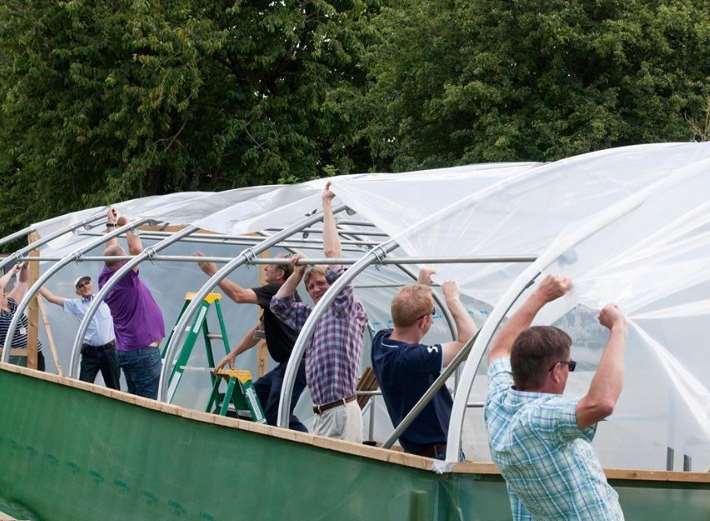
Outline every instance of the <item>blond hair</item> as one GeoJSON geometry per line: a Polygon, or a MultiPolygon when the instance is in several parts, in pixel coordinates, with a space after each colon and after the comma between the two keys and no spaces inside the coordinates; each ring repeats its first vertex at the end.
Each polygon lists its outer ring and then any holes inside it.
{"type": "Polygon", "coordinates": [[[392,301],[391,310],[392,319],[395,327],[408,327],[413,325],[421,317],[430,314],[433,308],[433,299],[430,287],[420,284],[413,284],[415,285],[406,286],[399,290],[392,301]]]}
{"type": "Polygon", "coordinates": [[[311,277],[315,274],[316,275],[322,275],[324,278],[326,275],[326,267],[322,265],[310,265],[306,270],[304,276],[304,284],[307,289],[308,287],[309,281],[311,277]]]}

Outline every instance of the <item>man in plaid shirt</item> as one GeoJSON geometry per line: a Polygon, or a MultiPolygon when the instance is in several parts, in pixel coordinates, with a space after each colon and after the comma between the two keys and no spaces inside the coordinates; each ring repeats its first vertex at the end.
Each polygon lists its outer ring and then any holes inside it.
{"type": "Polygon", "coordinates": [[[546,304],[564,295],[571,287],[570,279],[562,277],[547,276],[495,338],[489,354],[488,393],[485,410],[491,454],[506,481],[514,520],[563,521],[577,520],[598,521],[624,520],[617,493],[609,486],[591,444],[598,422],[611,414],[622,389],[625,340],[625,318],[615,305],[604,306],[598,319],[610,332],[609,340],[587,394],[578,400],[562,397],[570,373],[577,365],[570,357],[571,338],[564,332],[551,326],[530,326],[537,313],[546,304]]]}
{"type": "MultiPolygon", "coordinates": [[[[311,393],[316,419],[313,429],[315,434],[358,442],[362,442],[362,415],[355,395],[363,341],[363,334],[368,320],[364,307],[354,298],[352,286],[346,285],[316,323],[311,342],[305,353],[306,381],[311,393]]],[[[281,321],[296,330],[301,330],[313,308],[295,299],[294,294],[302,278],[309,294],[316,305],[334,281],[345,271],[341,266],[325,269],[319,265],[307,269],[297,263],[301,256],[292,257],[293,272],[271,300],[270,309],[281,321]]],[[[324,216],[323,225],[324,254],[327,258],[340,257],[341,249],[332,208],[333,193],[328,182],[322,194],[324,216]]]]}

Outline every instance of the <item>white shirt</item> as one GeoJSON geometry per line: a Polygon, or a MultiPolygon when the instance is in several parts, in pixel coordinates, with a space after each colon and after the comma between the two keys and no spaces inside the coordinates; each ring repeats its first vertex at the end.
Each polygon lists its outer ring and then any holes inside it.
{"type": "MultiPolygon", "coordinates": [[[[105,302],[102,302],[91,320],[86,331],[84,338],[84,343],[93,346],[102,346],[114,340],[115,338],[113,326],[113,319],[109,308],[105,302]]],[[[74,299],[66,299],[63,306],[64,311],[73,315],[81,320],[85,315],[93,299],[93,295],[85,299],[78,298],[74,299]]]]}

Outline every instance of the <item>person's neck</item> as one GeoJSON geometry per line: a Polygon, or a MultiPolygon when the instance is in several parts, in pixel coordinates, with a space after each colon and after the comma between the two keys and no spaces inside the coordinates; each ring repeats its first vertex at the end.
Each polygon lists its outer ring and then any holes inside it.
{"type": "Polygon", "coordinates": [[[413,328],[402,328],[394,327],[390,335],[390,339],[411,344],[417,344],[421,341],[422,337],[421,333],[417,330],[413,328]]]}

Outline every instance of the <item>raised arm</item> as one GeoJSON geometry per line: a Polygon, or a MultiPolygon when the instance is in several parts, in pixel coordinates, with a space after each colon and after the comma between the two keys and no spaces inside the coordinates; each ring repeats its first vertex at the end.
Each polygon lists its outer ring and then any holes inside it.
{"type": "MultiPolygon", "coordinates": [[[[113,231],[117,224],[118,217],[118,213],[115,207],[110,207],[107,211],[106,229],[106,233],[113,231]]],[[[106,247],[112,247],[119,246],[118,237],[113,237],[106,243],[106,247]]]]}
{"type": "MultiPolygon", "coordinates": [[[[251,289],[242,287],[232,281],[227,279],[224,279],[219,282],[219,286],[225,293],[225,294],[235,302],[241,303],[258,304],[257,294],[251,289]]],[[[204,261],[199,261],[198,264],[201,270],[210,277],[214,275],[218,270],[217,266],[214,262],[204,261]]],[[[193,255],[198,256],[204,256],[204,253],[198,251],[193,255]]]]}
{"type": "Polygon", "coordinates": [[[293,272],[291,274],[281,286],[273,298],[276,299],[285,299],[293,296],[296,291],[298,286],[302,279],[305,271],[305,265],[299,264],[297,262],[303,258],[303,254],[297,254],[290,258],[290,262],[293,268],[293,272]]]}
{"type": "Polygon", "coordinates": [[[332,208],[332,201],[335,195],[330,189],[331,183],[327,182],[325,187],[321,194],[323,207],[323,233],[324,253],[327,258],[337,258],[341,256],[341,245],[332,208]]]}
{"type": "Polygon", "coordinates": [[[63,297],[58,296],[45,287],[41,287],[39,290],[40,294],[50,303],[55,304],[59,306],[63,306],[67,299],[63,297]]]}
{"type": "Polygon", "coordinates": [[[16,264],[16,265],[6,273],[0,277],[0,291],[4,291],[7,286],[12,278],[21,268],[20,264],[16,264]]]}
{"type": "Polygon", "coordinates": [[[608,342],[590,386],[588,393],[578,402],[576,410],[577,425],[582,429],[586,428],[611,415],[622,390],[623,380],[626,322],[623,315],[617,306],[611,304],[604,307],[600,313],[599,320],[602,325],[609,329],[610,334],[608,342]]]}
{"type": "Polygon", "coordinates": [[[443,366],[448,366],[456,355],[475,333],[477,329],[472,317],[470,316],[461,302],[458,288],[455,282],[451,281],[447,281],[442,284],[442,288],[445,298],[447,307],[451,313],[455,323],[457,331],[457,339],[452,342],[447,342],[442,345],[443,351],[443,366]]]}
{"type": "MultiPolygon", "coordinates": [[[[142,242],[139,236],[135,234],[133,230],[126,231],[126,237],[128,246],[128,250],[130,255],[136,255],[140,254],[143,250],[142,242]]],[[[117,226],[121,227],[129,223],[128,219],[124,216],[120,216],[117,221],[117,226]]]]}
{"type": "Polygon", "coordinates": [[[513,344],[520,333],[529,328],[536,315],[544,305],[562,296],[570,290],[572,286],[571,280],[567,277],[548,275],[542,281],[535,291],[530,295],[522,306],[514,313],[510,319],[494,338],[489,353],[489,362],[497,358],[510,356],[513,344]]]}
{"type": "Polygon", "coordinates": [[[27,291],[28,285],[27,283],[28,279],[28,263],[25,262],[20,265],[15,265],[14,273],[20,272],[19,273],[18,279],[12,291],[9,293],[8,298],[13,298],[18,304],[22,299],[27,291]]]}

